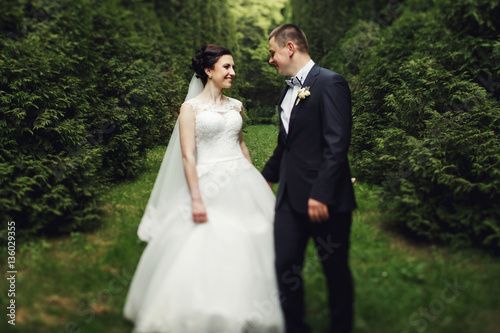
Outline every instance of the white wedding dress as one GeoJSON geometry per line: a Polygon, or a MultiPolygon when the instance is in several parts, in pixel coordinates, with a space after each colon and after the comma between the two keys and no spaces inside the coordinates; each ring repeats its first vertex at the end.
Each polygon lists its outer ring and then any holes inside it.
{"type": "Polygon", "coordinates": [[[273,223],[275,197],[264,179],[251,163],[247,161],[241,150],[238,139],[242,124],[241,112],[241,101],[223,96],[223,105],[203,104],[195,98],[187,101],[194,108],[196,123],[197,170],[200,189],[207,212],[208,222],[196,225],[192,220],[190,194],[185,186],[175,194],[176,208],[164,215],[143,253],[131,284],[124,310],[125,317],[135,322],[134,332],[141,333],[276,333],[284,331],[283,317],[280,306],[274,267],[273,223]]]}

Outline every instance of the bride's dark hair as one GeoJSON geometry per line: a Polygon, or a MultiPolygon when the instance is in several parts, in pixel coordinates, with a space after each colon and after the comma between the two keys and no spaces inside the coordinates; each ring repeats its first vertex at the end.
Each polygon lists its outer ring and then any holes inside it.
{"type": "Polygon", "coordinates": [[[218,61],[221,56],[226,55],[231,55],[231,52],[227,49],[213,45],[209,44],[204,46],[196,52],[195,56],[192,59],[192,63],[190,68],[194,70],[196,74],[196,76],[202,80],[205,85],[208,77],[204,68],[213,69],[214,64],[218,61]]]}

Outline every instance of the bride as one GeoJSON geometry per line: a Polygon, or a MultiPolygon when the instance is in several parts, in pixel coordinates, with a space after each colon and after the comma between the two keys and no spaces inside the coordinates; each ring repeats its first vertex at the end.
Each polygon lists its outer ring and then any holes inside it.
{"type": "Polygon", "coordinates": [[[192,67],[195,71],[186,100],[183,105],[138,231],[139,239],[149,242],[140,260],[131,284],[124,309],[124,316],[135,323],[134,332],[141,333],[239,333],[282,333],[284,328],[274,268],[273,221],[275,197],[264,179],[252,164],[250,156],[242,137],[242,102],[223,95],[223,88],[230,88],[235,75],[233,59],[229,50],[208,44],[198,51],[192,61],[192,67]]]}

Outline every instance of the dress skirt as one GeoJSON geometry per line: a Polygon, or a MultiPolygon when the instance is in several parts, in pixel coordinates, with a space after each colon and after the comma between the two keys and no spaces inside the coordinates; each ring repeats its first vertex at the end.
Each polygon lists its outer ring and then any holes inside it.
{"type": "Polygon", "coordinates": [[[197,166],[200,189],[208,218],[207,223],[195,224],[192,219],[190,194],[185,188],[176,195],[176,208],[163,217],[161,225],[144,250],[131,284],[124,310],[125,317],[135,322],[134,333],[232,333],[245,332],[278,333],[284,330],[283,317],[280,306],[274,266],[273,226],[275,197],[264,178],[243,156],[232,159],[217,161],[197,166]]]}

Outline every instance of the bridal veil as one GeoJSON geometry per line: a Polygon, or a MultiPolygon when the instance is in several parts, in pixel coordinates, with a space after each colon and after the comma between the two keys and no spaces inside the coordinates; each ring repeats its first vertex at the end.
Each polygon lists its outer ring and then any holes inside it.
{"type": "MultiPolygon", "coordinates": [[[[137,231],[139,239],[149,242],[166,216],[174,210],[179,208],[180,198],[179,194],[188,190],[188,187],[184,172],[180,142],[179,127],[179,121],[177,120],[161,165],[151,194],[137,231]]],[[[185,101],[192,99],[201,93],[204,88],[203,82],[194,74],[190,82],[188,92],[185,101]]]]}

